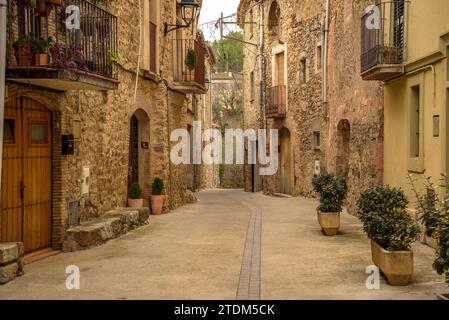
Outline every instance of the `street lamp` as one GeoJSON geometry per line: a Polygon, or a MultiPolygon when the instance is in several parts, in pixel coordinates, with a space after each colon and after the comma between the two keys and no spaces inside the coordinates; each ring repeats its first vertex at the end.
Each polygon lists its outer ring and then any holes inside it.
{"type": "Polygon", "coordinates": [[[198,8],[200,7],[197,1],[198,0],[180,0],[179,4],[181,8],[182,20],[186,23],[184,24],[177,24],[173,25],[166,23],[165,24],[165,36],[170,32],[181,28],[185,28],[190,26],[192,24],[196,17],[198,8]]]}

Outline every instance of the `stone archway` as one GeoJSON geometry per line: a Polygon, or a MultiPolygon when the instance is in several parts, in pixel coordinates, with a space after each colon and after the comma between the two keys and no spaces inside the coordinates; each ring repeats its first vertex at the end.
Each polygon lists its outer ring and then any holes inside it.
{"type": "Polygon", "coordinates": [[[292,195],[292,162],[291,139],[291,134],[289,128],[283,127],[280,131],[279,141],[280,149],[280,164],[279,187],[279,192],[283,194],[292,195]]]}
{"type": "Polygon", "coordinates": [[[130,119],[129,159],[128,182],[128,192],[132,183],[138,182],[142,189],[144,199],[148,198],[150,194],[150,188],[151,184],[150,175],[151,171],[150,162],[150,118],[145,110],[138,108],[133,114],[130,119]]]}
{"type": "Polygon", "coordinates": [[[350,141],[351,134],[350,129],[350,124],[347,119],[343,119],[338,123],[337,130],[337,138],[336,161],[336,174],[340,176],[347,177],[349,173],[349,163],[350,141]]]}

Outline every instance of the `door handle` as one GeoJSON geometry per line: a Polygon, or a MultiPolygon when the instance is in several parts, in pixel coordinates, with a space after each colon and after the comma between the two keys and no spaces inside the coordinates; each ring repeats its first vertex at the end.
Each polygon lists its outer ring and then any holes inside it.
{"type": "Polygon", "coordinates": [[[23,201],[24,197],[24,192],[26,188],[26,187],[23,182],[22,180],[20,183],[20,197],[23,201]]]}

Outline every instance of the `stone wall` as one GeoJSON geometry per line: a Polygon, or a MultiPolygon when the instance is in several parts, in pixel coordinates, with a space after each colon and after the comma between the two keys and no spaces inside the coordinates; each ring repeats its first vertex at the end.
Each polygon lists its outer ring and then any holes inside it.
{"type": "Polygon", "coordinates": [[[0,245],[0,285],[5,284],[13,280],[18,276],[22,276],[24,274],[23,269],[24,264],[23,260],[24,252],[24,248],[23,243],[5,243],[0,245]]]}
{"type": "Polygon", "coordinates": [[[349,152],[346,159],[349,165],[348,178],[348,195],[347,202],[348,210],[352,215],[357,213],[356,202],[361,192],[372,186],[382,184],[383,180],[383,88],[381,83],[375,82],[363,81],[360,75],[360,20],[366,8],[372,1],[358,1],[350,2],[342,1],[331,1],[331,6],[329,34],[329,83],[328,87],[329,93],[329,137],[327,141],[328,159],[328,170],[333,173],[338,171],[337,165],[338,153],[342,143],[339,137],[339,124],[346,122],[350,127],[349,152]]]}
{"type": "MultiPolygon", "coordinates": [[[[321,57],[324,51],[323,36],[323,24],[325,16],[325,1],[307,1],[277,0],[281,15],[280,23],[282,32],[276,34],[271,22],[270,10],[274,0],[264,0],[265,71],[266,93],[279,82],[273,64],[276,54],[282,52],[286,55],[285,66],[285,82],[287,90],[287,114],[285,118],[267,119],[267,127],[278,129],[288,128],[291,136],[292,182],[292,195],[315,196],[311,183],[317,162],[321,172],[334,172],[348,177],[349,192],[347,206],[350,213],[356,214],[355,203],[361,191],[369,186],[382,183],[383,90],[380,84],[363,82],[360,76],[360,19],[369,1],[359,1],[355,2],[340,0],[330,1],[330,24],[327,61],[323,61],[321,57]],[[323,65],[328,67],[327,101],[323,99],[323,65]],[[318,132],[320,137],[320,146],[315,145],[314,137],[318,132]],[[347,133],[349,137],[345,143],[347,133]]],[[[261,128],[258,97],[259,93],[258,80],[259,75],[256,48],[245,49],[244,64],[244,78],[245,102],[244,119],[246,128],[261,128]],[[254,70],[255,81],[251,86],[249,74],[254,70]],[[255,100],[249,99],[252,85],[255,92],[255,100]]],[[[259,29],[257,25],[250,26],[241,22],[259,21],[259,7],[254,0],[242,0],[239,9],[238,19],[244,31],[245,40],[257,43],[259,29]]],[[[263,178],[263,189],[265,193],[272,194],[280,191],[280,170],[276,175],[263,178]]],[[[245,191],[251,191],[251,166],[245,165],[245,191]]]]}
{"type": "MultiPolygon", "coordinates": [[[[149,150],[139,150],[143,156],[141,163],[139,181],[143,190],[143,196],[147,204],[151,191],[151,183],[156,176],[162,178],[165,184],[166,203],[163,210],[167,211],[182,205],[191,199],[191,195],[186,192],[186,166],[173,166],[169,158],[171,146],[169,133],[176,128],[187,128],[187,99],[185,94],[175,90],[172,85],[172,34],[164,37],[164,21],[173,21],[175,5],[169,0],[161,0],[160,13],[160,23],[158,27],[159,45],[159,72],[152,74],[141,68],[137,74],[139,41],[139,8],[130,0],[101,2],[101,6],[118,17],[118,36],[119,56],[118,77],[121,82],[117,91],[71,91],[59,92],[41,88],[8,83],[8,99],[23,96],[29,97],[42,103],[53,112],[54,144],[59,147],[55,148],[53,160],[53,247],[59,250],[68,226],[68,209],[70,203],[78,203],[81,222],[96,218],[113,209],[127,205],[130,131],[130,118],[134,114],[138,117],[139,125],[146,126],[141,140],[149,143],[149,150]],[[60,133],[72,133],[74,121],[81,121],[81,138],[75,141],[75,155],[60,156],[60,133]],[[90,189],[88,194],[81,194],[81,173],[84,165],[90,168],[90,189]]],[[[192,37],[191,31],[186,32],[185,37],[192,37]]],[[[203,185],[213,185],[205,180],[203,185]]]]}

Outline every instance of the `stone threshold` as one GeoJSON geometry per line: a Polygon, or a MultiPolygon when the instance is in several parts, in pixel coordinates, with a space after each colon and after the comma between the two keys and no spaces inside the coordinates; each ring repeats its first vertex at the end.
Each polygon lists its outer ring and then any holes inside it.
{"type": "Polygon", "coordinates": [[[63,245],[63,252],[72,252],[82,250],[101,245],[109,241],[109,240],[117,238],[141,226],[148,224],[150,212],[149,208],[119,208],[108,212],[99,218],[90,221],[84,222],[80,225],[72,226],[67,230],[65,239],[63,245]]]}

